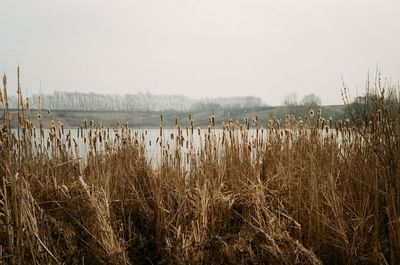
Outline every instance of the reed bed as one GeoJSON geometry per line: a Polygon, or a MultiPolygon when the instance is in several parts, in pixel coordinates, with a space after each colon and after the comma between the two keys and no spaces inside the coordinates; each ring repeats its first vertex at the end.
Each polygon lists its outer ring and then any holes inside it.
{"type": "Polygon", "coordinates": [[[1,97],[2,111],[0,165],[0,264],[7,264],[400,264],[400,179],[399,175],[400,133],[399,117],[391,113],[384,100],[370,121],[360,126],[353,126],[352,122],[324,119],[321,112],[310,112],[302,119],[290,116],[284,121],[272,119],[266,124],[260,124],[257,117],[244,117],[243,121],[225,120],[221,128],[216,129],[215,117],[211,115],[207,129],[196,128],[191,116],[181,122],[176,118],[173,134],[167,131],[161,114],[159,136],[155,142],[148,141],[146,131],[136,132],[126,124],[108,128],[90,121],[84,121],[76,137],[60,123],[52,120],[50,111],[30,111],[28,99],[23,99],[18,80],[19,111],[16,131],[11,129],[12,120],[7,103],[7,80],[4,75],[1,97]],[[150,146],[157,147],[158,161],[155,165],[145,153],[150,146]],[[33,115],[38,119],[37,129],[32,121],[33,115]]]}

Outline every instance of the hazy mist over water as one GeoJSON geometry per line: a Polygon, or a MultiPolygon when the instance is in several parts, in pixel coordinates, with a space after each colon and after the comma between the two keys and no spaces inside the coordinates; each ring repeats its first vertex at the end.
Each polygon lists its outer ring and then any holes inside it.
{"type": "Polygon", "coordinates": [[[15,89],[15,71],[17,63],[21,65],[22,86],[25,93],[37,93],[42,82],[42,92],[65,91],[91,92],[122,95],[127,93],[148,92],[156,94],[181,94],[192,98],[252,95],[261,97],[266,104],[279,105],[286,94],[296,92],[300,98],[306,93],[316,93],[321,99],[323,104],[340,104],[341,75],[352,89],[353,95],[362,93],[368,70],[373,74],[378,64],[385,76],[391,77],[395,83],[400,79],[400,1],[355,1],[312,1],[210,0],[195,1],[183,0],[98,1],[90,0],[61,0],[16,1],[6,0],[1,2],[0,17],[0,71],[8,73],[10,89],[15,89]]]}

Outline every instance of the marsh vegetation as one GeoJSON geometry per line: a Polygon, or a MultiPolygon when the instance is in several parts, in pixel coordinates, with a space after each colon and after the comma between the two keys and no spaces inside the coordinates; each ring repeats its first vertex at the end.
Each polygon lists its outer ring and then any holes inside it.
{"type": "MultiPolygon", "coordinates": [[[[23,99],[19,83],[17,127],[13,132],[7,98],[7,80],[4,75],[1,99],[2,108],[0,150],[0,263],[5,264],[356,264],[397,264],[400,260],[400,142],[399,103],[392,87],[378,78],[374,87],[376,96],[372,103],[378,107],[367,116],[368,120],[342,121],[324,118],[324,113],[317,110],[305,113],[302,119],[289,115],[281,122],[275,118],[263,123],[259,116],[246,116],[240,121],[226,119],[217,131],[215,117],[211,113],[205,129],[200,131],[191,115],[172,124],[166,124],[161,114],[158,138],[150,143],[144,130],[137,133],[125,123],[115,128],[107,128],[88,121],[78,130],[81,141],[72,136],[71,130],[51,118],[51,112],[41,110],[31,111],[29,100],[23,99]],[[157,146],[158,163],[154,166],[144,152],[150,145],[157,146]],[[87,154],[83,162],[78,144],[87,146],[87,154]],[[32,116],[38,119],[37,129],[31,121],[32,116]],[[115,138],[107,137],[109,131],[113,131],[115,138]],[[97,149],[98,143],[102,143],[102,152],[97,149]],[[163,129],[167,126],[174,127],[167,132],[163,129]],[[194,144],[194,138],[199,139],[199,144],[194,144]]],[[[354,109],[352,104],[347,104],[350,114],[354,109]]],[[[343,96],[347,100],[346,87],[343,96]]]]}

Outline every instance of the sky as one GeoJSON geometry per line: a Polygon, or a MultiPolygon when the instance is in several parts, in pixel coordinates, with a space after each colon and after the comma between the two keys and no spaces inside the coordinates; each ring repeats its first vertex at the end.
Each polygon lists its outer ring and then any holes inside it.
{"type": "Polygon", "coordinates": [[[15,88],[16,65],[20,64],[22,88],[25,94],[43,93],[50,93],[54,91],[74,91],[110,94],[133,94],[138,92],[158,94],[180,94],[195,98],[250,95],[261,97],[267,105],[281,105],[285,95],[296,92],[300,100],[305,94],[313,93],[319,96],[324,104],[341,104],[342,76],[354,96],[362,93],[368,72],[373,76],[377,68],[395,83],[400,79],[400,0],[275,0],[34,0],[0,0],[0,71],[7,74],[9,79],[9,89],[15,88]]]}

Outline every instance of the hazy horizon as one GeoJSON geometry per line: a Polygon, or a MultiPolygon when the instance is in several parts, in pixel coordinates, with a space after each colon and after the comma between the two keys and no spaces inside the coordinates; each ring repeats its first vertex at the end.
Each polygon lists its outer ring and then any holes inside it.
{"type": "Polygon", "coordinates": [[[21,65],[21,83],[25,93],[37,94],[42,83],[42,94],[58,91],[124,95],[149,92],[156,95],[183,95],[195,99],[210,97],[259,96],[267,105],[280,105],[286,94],[295,92],[300,100],[305,94],[314,93],[320,97],[323,105],[342,104],[340,92],[342,76],[351,89],[352,95],[361,94],[369,71],[374,75],[377,65],[383,74],[397,83],[400,78],[400,16],[400,1],[369,1],[349,0],[322,1],[310,0],[300,1],[222,0],[218,1],[170,0],[113,1],[75,0],[61,0],[15,1],[5,0],[0,11],[0,37],[0,70],[9,76],[9,90],[15,90],[16,65],[21,65]]]}

